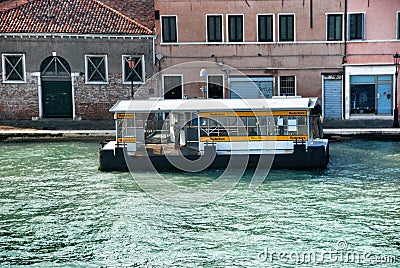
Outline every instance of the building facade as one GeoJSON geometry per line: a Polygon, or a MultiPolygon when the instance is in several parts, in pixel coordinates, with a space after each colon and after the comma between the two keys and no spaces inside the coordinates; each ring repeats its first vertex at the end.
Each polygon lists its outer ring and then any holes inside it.
{"type": "Polygon", "coordinates": [[[400,2],[396,0],[335,0],[329,1],[295,0],[236,1],[232,0],[147,0],[143,1],[133,0],[67,0],[53,1],[25,0],[0,2],[0,38],[1,68],[0,101],[1,119],[22,119],[56,117],[91,119],[110,118],[109,107],[119,99],[131,98],[134,90],[136,98],[162,97],[167,98],[257,98],[277,96],[318,96],[322,101],[324,118],[384,118],[393,116],[395,89],[395,68],[393,64],[393,54],[400,49],[400,2]],[[132,56],[135,69],[130,68],[127,60],[132,56]]]}
{"type": "MultiPolygon", "coordinates": [[[[64,118],[83,119],[111,119],[112,115],[107,111],[118,99],[128,99],[132,97],[132,92],[138,97],[145,98],[147,92],[134,90],[145,83],[154,72],[154,58],[155,36],[150,28],[133,19],[134,15],[128,17],[105,3],[93,0],[75,0],[43,1],[6,1],[0,4],[3,10],[0,14],[0,52],[1,56],[0,119],[64,118]]],[[[138,13],[142,14],[143,2],[136,6],[138,13]]],[[[135,1],[131,1],[131,10],[135,10],[135,1]]],[[[123,1],[114,1],[115,6],[123,1]]],[[[150,20],[149,27],[153,26],[150,20]]]]}
{"type": "Polygon", "coordinates": [[[227,1],[223,0],[195,1],[173,1],[155,0],[156,27],[158,36],[157,43],[157,56],[159,69],[164,70],[161,84],[177,84],[174,95],[165,91],[169,88],[163,88],[161,94],[171,97],[250,98],[281,96],[317,96],[322,98],[325,117],[342,118],[342,86],[343,62],[345,54],[344,20],[345,0],[325,1],[285,1],[281,0],[271,1],[227,1]],[[175,73],[168,74],[169,67],[189,62],[198,62],[197,69],[193,67],[192,75],[187,74],[188,70],[180,74],[175,73]],[[205,70],[207,85],[207,92],[203,93],[199,74],[201,70],[205,70]],[[215,67],[204,67],[201,62],[213,62],[215,67]],[[199,84],[190,82],[200,80],[199,84]],[[252,82],[258,87],[251,86],[252,82]],[[249,78],[244,78],[239,73],[249,78]]]}
{"type": "Polygon", "coordinates": [[[393,112],[395,103],[395,68],[393,62],[393,55],[400,50],[400,1],[396,0],[389,0],[385,1],[373,0],[366,1],[358,0],[348,1],[348,13],[347,18],[348,22],[347,35],[345,74],[344,82],[345,118],[370,117],[378,117],[393,116],[393,112]]]}
{"type": "MultiPolygon", "coordinates": [[[[227,65],[240,71],[258,86],[259,92],[253,87],[247,86],[244,78],[240,78],[215,68],[207,72],[209,91],[205,97],[229,98],[238,96],[251,97],[286,95],[317,96],[321,98],[325,118],[380,117],[378,118],[393,116],[395,69],[392,55],[400,48],[400,2],[396,0],[382,1],[377,0],[291,1],[278,0],[272,1],[172,1],[156,0],[155,5],[159,68],[164,69],[184,62],[195,61],[209,61],[223,66],[227,65]],[[223,86],[215,86],[215,80],[223,86]]],[[[202,97],[201,86],[187,85],[187,80],[183,74],[178,78],[164,74],[162,80],[172,80],[183,85],[177,89],[183,93],[174,96],[202,97]]],[[[198,76],[198,70],[195,70],[193,76],[198,76]]]]}

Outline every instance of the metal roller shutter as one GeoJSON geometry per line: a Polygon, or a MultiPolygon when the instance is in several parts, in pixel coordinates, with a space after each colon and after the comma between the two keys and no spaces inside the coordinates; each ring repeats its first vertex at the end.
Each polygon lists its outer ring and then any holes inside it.
{"type": "Polygon", "coordinates": [[[324,117],[333,119],[342,118],[342,80],[340,79],[324,79],[324,92],[323,99],[324,117]]]}
{"type": "Polygon", "coordinates": [[[230,78],[230,98],[236,99],[239,98],[249,99],[266,98],[272,98],[273,94],[273,83],[274,77],[241,77],[239,78],[230,78]]]}

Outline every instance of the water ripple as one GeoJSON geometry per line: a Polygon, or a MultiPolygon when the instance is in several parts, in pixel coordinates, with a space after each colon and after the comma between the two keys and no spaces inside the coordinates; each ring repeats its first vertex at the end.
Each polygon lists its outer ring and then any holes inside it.
{"type": "MultiPolygon", "coordinates": [[[[377,142],[354,140],[332,144],[329,169],[322,171],[301,171],[277,170],[271,171],[266,181],[255,191],[249,189],[252,173],[248,172],[231,192],[215,202],[204,206],[184,208],[165,205],[157,202],[141,190],[128,173],[102,173],[97,171],[97,156],[98,144],[89,142],[7,143],[1,144],[0,169],[0,256],[1,266],[27,265],[45,267],[173,267],[247,267],[251,266],[279,267],[284,263],[262,257],[264,252],[291,253],[318,252],[336,249],[338,241],[345,241],[350,253],[360,253],[368,252],[373,256],[400,256],[400,165],[400,144],[392,142],[377,142]]],[[[218,172],[208,171],[201,174],[167,173],[169,179],[179,185],[194,186],[213,179],[218,172]]],[[[325,267],[355,267],[355,262],[337,262],[325,263],[325,267]]],[[[370,262],[370,267],[395,267],[395,263],[370,262]]]]}

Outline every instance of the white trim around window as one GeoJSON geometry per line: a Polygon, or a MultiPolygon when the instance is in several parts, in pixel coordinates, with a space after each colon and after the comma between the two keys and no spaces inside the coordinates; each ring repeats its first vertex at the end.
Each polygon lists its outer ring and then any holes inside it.
{"type": "Polygon", "coordinates": [[[277,27],[278,35],[277,42],[280,43],[292,43],[296,42],[296,17],[295,13],[278,13],[277,27]],[[293,15],[293,41],[280,41],[280,16],[284,16],[285,15],[293,15]]]}
{"type": "Polygon", "coordinates": [[[2,54],[2,82],[5,83],[26,83],[26,69],[25,54],[21,53],[6,53],[2,54]],[[15,80],[10,79],[10,77],[9,77],[12,73],[16,73],[21,79],[15,80]],[[11,63],[8,59],[12,57],[19,58],[16,63],[11,63]],[[22,73],[15,69],[22,63],[21,70],[22,73]],[[11,73],[7,73],[6,71],[8,66],[12,68],[11,73]]]}
{"type": "Polygon", "coordinates": [[[213,43],[218,44],[223,43],[225,39],[224,25],[224,18],[223,14],[206,14],[206,24],[205,22],[206,30],[206,42],[209,43],[213,43]],[[220,16],[221,18],[221,35],[222,41],[220,42],[208,41],[208,17],[210,16],[220,16]]]}
{"type": "Polygon", "coordinates": [[[162,95],[160,96],[164,96],[165,94],[165,87],[164,83],[165,81],[165,77],[180,77],[181,79],[182,94],[182,98],[184,98],[184,89],[183,74],[163,74],[162,77],[162,95]]]}
{"type": "Polygon", "coordinates": [[[348,12],[347,15],[347,26],[346,24],[347,30],[347,41],[350,42],[354,41],[357,42],[366,40],[366,13],[364,12],[348,12]],[[362,39],[351,39],[350,36],[350,19],[351,15],[355,15],[356,14],[362,14],[363,22],[362,28],[363,26],[362,33],[362,39]]]}
{"type": "Polygon", "coordinates": [[[139,84],[144,84],[146,79],[145,78],[145,62],[144,55],[133,55],[123,54],[122,57],[121,64],[122,62],[122,83],[125,85],[132,84],[132,83],[136,85],[139,84]],[[140,62],[135,63],[135,65],[134,69],[138,69],[140,72],[141,78],[140,76],[140,81],[132,81],[134,82],[128,81],[126,79],[126,72],[125,67],[126,67],[125,63],[127,59],[127,58],[132,57],[140,59],[140,62]],[[137,65],[140,64],[140,66],[137,65]]]}
{"type": "Polygon", "coordinates": [[[232,44],[233,43],[242,44],[244,43],[246,39],[245,38],[245,30],[244,32],[245,27],[244,25],[245,23],[244,18],[244,14],[226,14],[226,43],[232,44]],[[242,16],[242,41],[229,41],[230,38],[229,33],[230,33],[229,28],[229,17],[232,16],[242,16]]]}
{"type": "Polygon", "coordinates": [[[342,12],[331,12],[329,13],[325,13],[326,19],[326,25],[325,29],[326,31],[326,42],[343,42],[345,33],[345,27],[344,22],[345,24],[344,17],[344,13],[342,12]],[[336,40],[332,41],[328,40],[329,31],[328,26],[329,23],[328,20],[329,15],[341,15],[342,17],[342,26],[341,33],[342,31],[342,36],[341,40],[336,40]]]}
{"type": "Polygon", "coordinates": [[[85,55],[85,84],[108,84],[108,59],[107,55],[103,55],[89,54],[90,55],[85,55]],[[95,80],[92,78],[95,73],[99,74],[102,79],[95,80]],[[89,73],[89,66],[95,67],[92,73],[89,73]],[[92,59],[94,59],[96,58],[100,59],[100,62],[98,63],[93,62],[92,59]],[[103,63],[104,65],[104,70],[103,67],[103,63]]]}
{"type": "Polygon", "coordinates": [[[297,96],[297,79],[295,75],[281,75],[283,76],[278,76],[278,96],[282,96],[281,93],[281,77],[294,77],[294,95],[289,95],[292,96],[297,96]]]}
{"type": "Polygon", "coordinates": [[[396,39],[399,40],[400,40],[400,11],[397,11],[396,16],[396,39]]]}
{"type": "Polygon", "coordinates": [[[256,19],[257,37],[257,42],[260,43],[271,43],[275,42],[276,38],[275,29],[275,14],[273,13],[261,13],[256,15],[256,19]],[[273,40],[271,41],[259,41],[259,16],[272,16],[272,36],[273,40]]]}
{"type": "Polygon", "coordinates": [[[207,98],[211,98],[209,96],[208,84],[209,86],[210,81],[209,81],[210,79],[208,78],[213,77],[222,77],[222,98],[225,99],[225,82],[224,75],[222,74],[208,74],[207,77],[207,98]]]}
{"type": "Polygon", "coordinates": [[[179,42],[179,33],[178,28],[179,30],[178,21],[178,16],[176,15],[161,15],[160,18],[160,34],[161,44],[175,44],[179,42]],[[176,41],[174,42],[169,41],[165,42],[163,39],[163,18],[165,18],[166,17],[175,17],[175,22],[176,28],[175,26],[176,36],[176,41]]]}

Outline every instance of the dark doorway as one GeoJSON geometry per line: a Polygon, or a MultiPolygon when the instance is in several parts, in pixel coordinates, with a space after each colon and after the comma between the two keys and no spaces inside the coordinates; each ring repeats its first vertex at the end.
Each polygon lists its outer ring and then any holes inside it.
{"type": "Polygon", "coordinates": [[[42,95],[43,117],[52,118],[69,118],[73,116],[72,99],[72,94],[71,71],[70,67],[66,60],[60,57],[55,56],[46,58],[42,63],[40,67],[42,86],[42,95]]]}
{"type": "Polygon", "coordinates": [[[222,99],[223,97],[223,89],[224,91],[223,84],[223,75],[209,75],[208,78],[208,84],[207,88],[208,92],[208,98],[222,99]]]}
{"type": "Polygon", "coordinates": [[[182,77],[180,76],[164,76],[164,99],[182,99],[183,95],[182,94],[183,90],[182,81],[182,77]]]}

